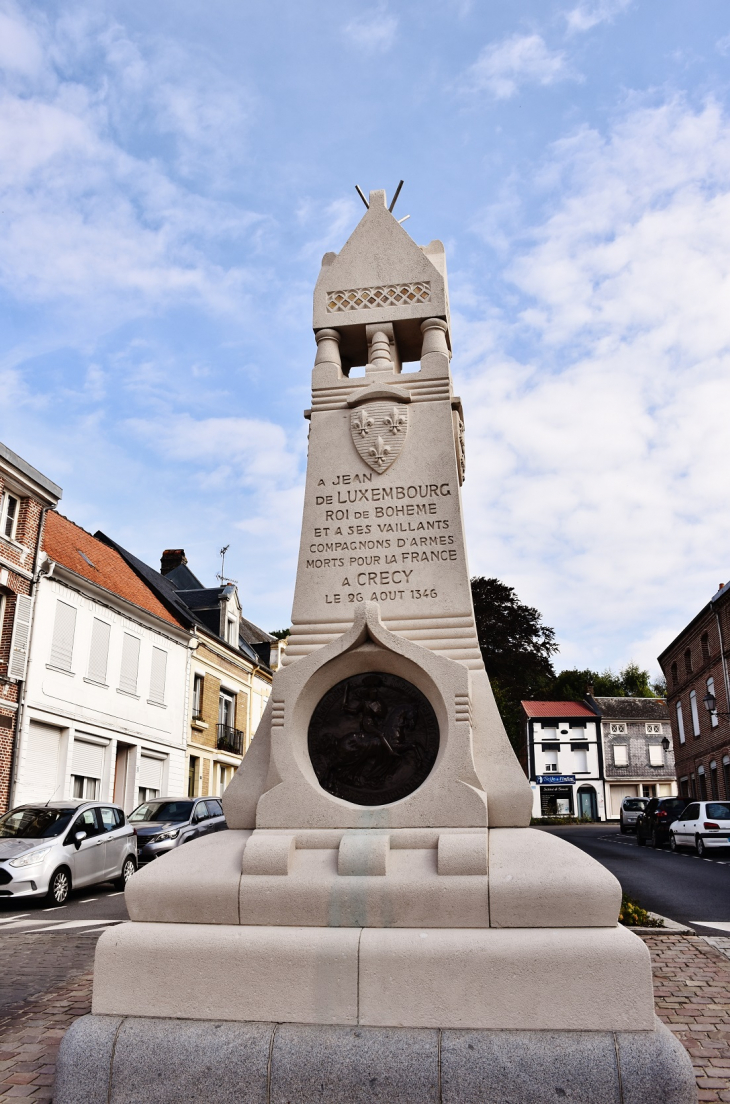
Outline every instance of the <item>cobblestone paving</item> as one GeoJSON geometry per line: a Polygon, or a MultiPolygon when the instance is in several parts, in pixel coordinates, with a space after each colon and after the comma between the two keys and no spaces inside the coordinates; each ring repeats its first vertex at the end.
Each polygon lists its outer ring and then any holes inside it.
{"type": "Polygon", "coordinates": [[[725,943],[730,950],[730,939],[713,939],[712,945],[696,935],[643,935],[651,954],[654,980],[655,1007],[658,1015],[682,1042],[690,1053],[697,1079],[699,1101],[730,1102],[730,957],[725,952],[725,943]]]}
{"type": "MultiPolygon", "coordinates": [[[[656,1012],[688,1049],[696,1070],[699,1101],[730,1103],[730,939],[714,938],[711,944],[699,937],[679,934],[647,934],[643,937],[652,955],[656,1012]]],[[[32,997],[0,1017],[0,1104],[26,1099],[33,1102],[51,1101],[57,1051],[64,1033],[75,1018],[90,1011],[92,974],[89,968],[38,997],[32,997]]],[[[76,936],[24,936],[31,946],[38,940],[36,986],[47,983],[48,940],[56,940],[56,968],[64,961],[70,970],[87,955],[89,967],[97,935],[76,936]],[[78,950],[82,940],[91,945],[78,950]]],[[[0,974],[11,964],[6,957],[8,941],[4,940],[0,956],[0,974]]]]}

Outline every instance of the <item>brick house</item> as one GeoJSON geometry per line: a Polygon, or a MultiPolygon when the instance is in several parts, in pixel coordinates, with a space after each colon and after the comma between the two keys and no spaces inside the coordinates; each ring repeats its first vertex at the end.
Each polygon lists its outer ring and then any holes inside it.
{"type": "Polygon", "coordinates": [[[670,735],[668,703],[662,698],[648,698],[589,696],[585,699],[595,705],[601,716],[607,819],[618,819],[622,800],[626,797],[642,796],[651,798],[676,795],[676,770],[670,735]]]}
{"type": "Polygon", "coordinates": [[[39,564],[40,546],[46,512],[56,506],[62,495],[62,489],[0,442],[0,814],[7,811],[16,761],[18,723],[22,716],[35,584],[39,564]]]}
{"type": "Polygon", "coordinates": [[[730,798],[730,681],[728,675],[728,649],[730,645],[730,583],[723,584],[705,606],[658,657],[667,682],[667,694],[680,794],[701,799],[730,798]],[[705,698],[710,705],[714,699],[715,708],[711,712],[706,708],[705,698]]]}
{"type": "Polygon", "coordinates": [[[97,537],[114,547],[158,598],[193,635],[187,699],[187,745],[186,790],[189,796],[221,795],[230,781],[254,735],[270,693],[273,674],[270,664],[279,660],[278,641],[243,617],[237,587],[231,582],[208,588],[191,572],[183,548],[163,551],[159,573],[103,534],[97,533],[97,537]],[[272,660],[273,645],[276,658],[272,660]]]}

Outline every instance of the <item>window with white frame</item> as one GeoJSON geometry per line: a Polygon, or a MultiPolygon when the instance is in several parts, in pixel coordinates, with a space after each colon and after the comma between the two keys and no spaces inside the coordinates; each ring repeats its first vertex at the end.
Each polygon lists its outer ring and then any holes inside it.
{"type": "Polygon", "coordinates": [[[50,657],[50,665],[61,670],[71,672],[72,664],[76,619],[77,612],[75,607],[58,599],[56,603],[56,607],[50,657]]]}
{"type": "Polygon", "coordinates": [[[647,735],[661,735],[663,730],[662,729],[662,723],[652,722],[654,723],[646,723],[645,730],[647,735]]]}
{"type": "Polygon", "coordinates": [[[88,680],[102,685],[106,685],[109,645],[111,626],[106,622],[98,618],[93,619],[88,668],[88,680]]]}
{"type": "Polygon", "coordinates": [[[611,722],[609,727],[610,735],[625,735],[627,732],[627,727],[626,723],[615,723],[611,722]]]}
{"type": "Polygon", "coordinates": [[[88,800],[97,800],[99,796],[100,779],[78,775],[72,775],[72,781],[73,797],[77,799],[88,800]]]}
{"type": "Polygon", "coordinates": [[[690,693],[690,705],[693,730],[694,737],[700,737],[700,724],[696,693],[693,689],[690,693]]]}
{"type": "Polygon", "coordinates": [[[573,768],[574,773],[588,773],[588,752],[587,748],[579,747],[572,748],[573,768]]]}
{"type": "Polygon", "coordinates": [[[624,767],[628,765],[628,745],[624,744],[613,744],[613,758],[614,766],[619,767],[624,767]]]}
{"type": "Polygon", "coordinates": [[[123,638],[119,688],[122,692],[136,695],[139,663],[140,646],[141,642],[139,638],[125,631],[123,638]]]}
{"type": "Polygon", "coordinates": [[[150,701],[156,704],[164,704],[166,676],[167,654],[167,650],[157,647],[153,647],[152,652],[150,686],[150,701]]]}
{"type": "Polygon", "coordinates": [[[232,645],[236,645],[238,641],[238,624],[236,619],[228,618],[227,623],[227,642],[232,645]]]}
{"type": "Polygon", "coordinates": [[[193,720],[202,720],[202,714],[204,677],[201,673],[194,674],[193,691],[192,714],[193,720]]]}
{"type": "Polygon", "coordinates": [[[664,757],[663,750],[660,744],[650,744],[648,749],[649,751],[649,763],[651,766],[660,767],[664,766],[664,757]]]}
{"type": "MultiPolygon", "coordinates": [[[[712,697],[716,697],[715,690],[714,677],[710,676],[706,681],[707,691],[712,697]]],[[[716,708],[711,714],[711,724],[713,728],[719,725],[719,720],[716,708]]]]}
{"type": "Polygon", "coordinates": [[[684,724],[683,719],[683,714],[681,702],[676,702],[676,711],[679,740],[680,744],[684,744],[686,739],[684,724]]]}
{"type": "Polygon", "coordinates": [[[19,510],[19,499],[8,492],[6,492],[3,496],[0,506],[0,531],[4,537],[10,540],[15,539],[19,510]]]}

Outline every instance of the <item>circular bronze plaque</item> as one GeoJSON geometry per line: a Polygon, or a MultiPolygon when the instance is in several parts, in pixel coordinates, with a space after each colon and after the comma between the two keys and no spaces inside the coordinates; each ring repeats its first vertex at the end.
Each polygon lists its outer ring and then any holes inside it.
{"type": "Polygon", "coordinates": [[[433,767],[439,747],[439,732],[437,718],[429,701],[414,685],[399,677],[384,673],[367,673],[349,677],[332,687],[319,702],[311,718],[308,734],[309,755],[321,787],[333,795],[360,805],[388,804],[405,797],[421,785],[433,767]]]}

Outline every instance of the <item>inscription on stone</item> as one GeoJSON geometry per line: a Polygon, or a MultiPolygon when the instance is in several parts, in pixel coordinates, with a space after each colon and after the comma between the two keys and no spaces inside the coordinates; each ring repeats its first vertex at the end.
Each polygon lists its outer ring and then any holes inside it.
{"type": "Polygon", "coordinates": [[[309,754],[320,785],[334,796],[365,806],[388,804],[405,797],[421,785],[433,767],[439,748],[439,727],[433,708],[418,688],[400,677],[384,673],[368,673],[349,677],[332,687],[319,702],[311,718],[308,735],[309,754]]]}

